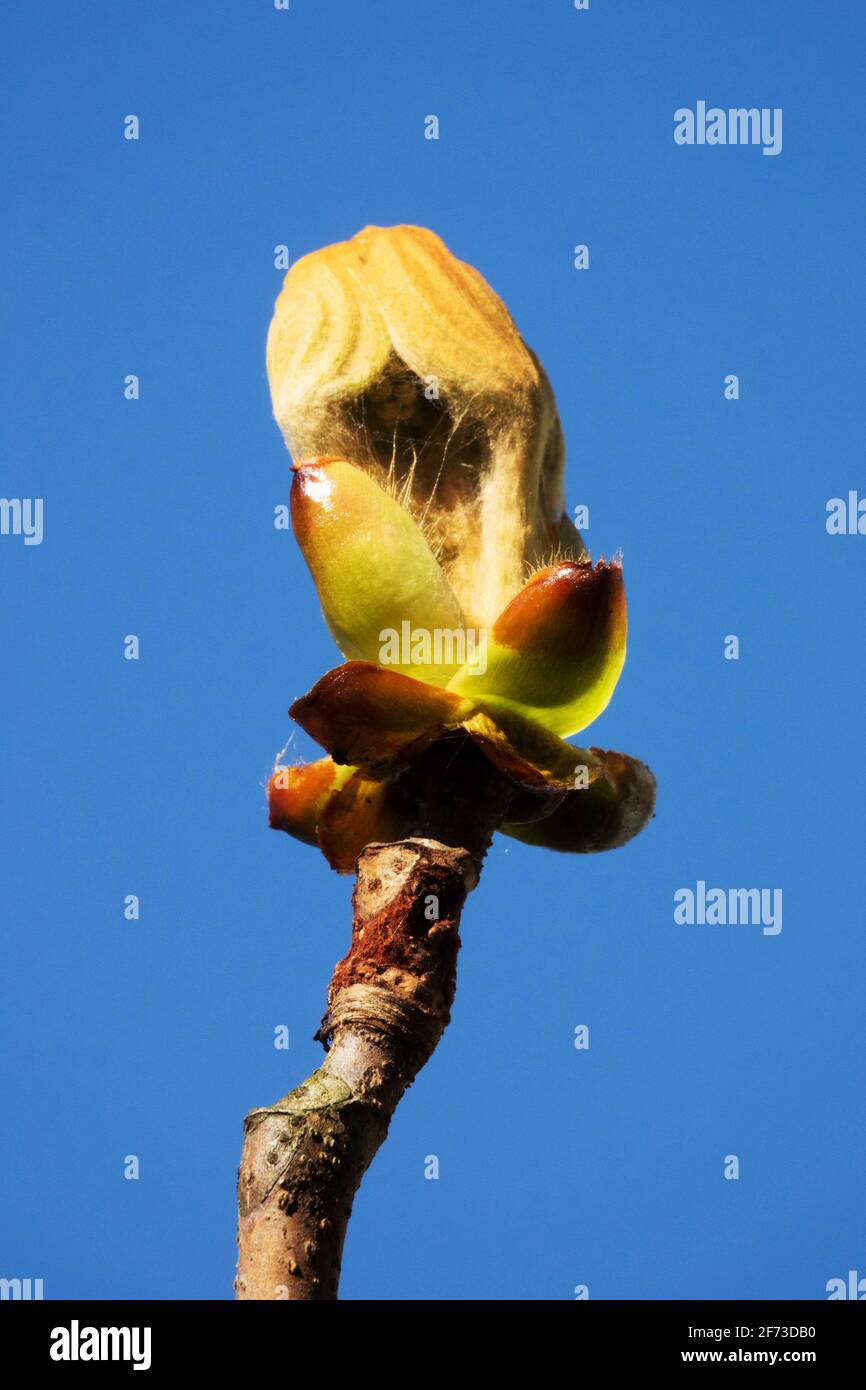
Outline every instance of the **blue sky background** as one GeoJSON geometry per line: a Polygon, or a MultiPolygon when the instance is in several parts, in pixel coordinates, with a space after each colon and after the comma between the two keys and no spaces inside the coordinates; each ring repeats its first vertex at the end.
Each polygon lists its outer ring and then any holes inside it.
{"type": "Polygon", "coordinates": [[[498,839],[466,913],[454,1020],[363,1183],[346,1244],[344,1298],[570,1299],[581,1282],[594,1298],[823,1298],[827,1279],[866,1267],[863,1096],[863,596],[866,538],[827,536],[826,500],[866,486],[863,458],[864,15],[859,4],[629,3],[399,3],[245,0],[24,5],[5,10],[3,291],[8,349],[0,387],[0,494],[46,499],[43,545],[0,536],[2,694],[3,1112],[0,1276],[44,1277],[46,1297],[230,1298],[234,1265],[234,1185],[243,1113],[282,1094],[315,1067],[327,978],[348,943],[350,881],[330,875],[318,854],[266,829],[262,784],[290,729],[286,707],[337,659],[291,535],[273,530],[273,508],[287,497],[289,459],[269,410],[263,343],[280,280],[272,248],[287,242],[292,258],[372,224],[429,224],[502,295],[553,381],[567,437],[569,502],[590,505],[592,550],[624,549],[631,626],[629,658],[614,700],[590,738],[647,759],[659,778],[658,818],[636,843],[605,857],[568,859],[498,839]],[[674,145],[673,111],[697,103],[784,108],[783,152],[674,145]],[[673,892],[703,878],[713,885],[783,888],[784,930],[675,926],[673,892]],[[140,635],[141,661],[123,660],[124,634],[140,635]],[[141,921],[123,920],[127,893],[141,895],[141,921]],[[723,399],[724,375],[740,375],[741,400],[723,399]],[[725,634],[740,636],[741,660],[723,660],[725,634]],[[571,266],[577,242],[590,245],[590,271],[571,266]],[[123,378],[140,374],[141,400],[124,400],[123,378]],[[122,139],[128,112],[142,121],[138,143],[122,139]],[[141,1180],[123,1180],[127,1153],[140,1156],[141,1180]],[[277,1024],[291,1028],[290,1052],[272,1047],[277,1024]],[[439,142],[422,138],[428,113],[442,122],[439,142]],[[589,1051],[572,1047],[578,1023],[590,1025],[589,1051]],[[440,1180],[424,1180],[425,1155],[440,1157],[440,1180]],[[740,1156],[740,1181],[722,1177],[729,1153],[740,1156]]]}

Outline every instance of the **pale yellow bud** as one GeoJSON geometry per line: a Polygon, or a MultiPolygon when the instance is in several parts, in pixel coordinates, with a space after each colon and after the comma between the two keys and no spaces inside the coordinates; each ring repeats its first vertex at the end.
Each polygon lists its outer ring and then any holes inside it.
{"type": "Polygon", "coordinates": [[[554,399],[543,369],[521,338],[505,306],[476,270],[453,257],[438,237],[424,228],[367,228],[349,241],[333,245],[300,259],[287,274],[268,335],[267,365],[275,415],[295,460],[342,453],[370,471],[402,501],[420,523],[471,623],[489,625],[524,583],[527,571],[554,556],[578,559],[583,549],[573,527],[562,525],[563,442],[554,399]]]}

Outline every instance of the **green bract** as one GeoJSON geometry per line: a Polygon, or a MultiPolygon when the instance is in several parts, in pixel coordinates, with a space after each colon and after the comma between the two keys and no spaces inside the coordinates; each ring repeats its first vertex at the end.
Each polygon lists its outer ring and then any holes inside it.
{"type": "MultiPolygon", "coordinates": [[[[465,629],[463,612],[433,552],[410,514],[369,475],[343,459],[321,459],[296,467],[291,494],[293,530],[315,581],[326,622],[344,656],[379,661],[389,633],[407,619],[418,632],[465,629]]],[[[394,669],[443,686],[459,669],[459,662],[440,666],[433,662],[390,662],[394,669]]]]}

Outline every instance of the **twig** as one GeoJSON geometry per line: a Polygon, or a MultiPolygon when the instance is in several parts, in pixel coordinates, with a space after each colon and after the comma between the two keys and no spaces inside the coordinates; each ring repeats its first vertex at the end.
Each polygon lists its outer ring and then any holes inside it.
{"type": "Polygon", "coordinates": [[[317,1035],[328,1049],[324,1063],[303,1083],[272,1106],[251,1111],[246,1120],[238,1184],[239,1204],[237,1298],[244,1300],[330,1301],[336,1299],[344,1240],[356,1189],[385,1136],[400,1098],[434,1050],[448,1022],[455,989],[460,917],[467,894],[477,883],[482,859],[508,802],[503,780],[468,742],[438,744],[412,771],[413,792],[425,807],[424,826],[438,835],[367,846],[359,857],[353,901],[353,935],[349,953],[334,969],[328,995],[328,1008],[317,1035]]]}

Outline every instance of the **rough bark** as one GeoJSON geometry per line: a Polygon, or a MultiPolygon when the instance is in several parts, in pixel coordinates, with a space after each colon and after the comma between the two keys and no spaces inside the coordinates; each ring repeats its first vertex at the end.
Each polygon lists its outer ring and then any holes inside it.
{"type": "Polygon", "coordinates": [[[354,898],[353,942],[348,955],[335,967],[328,995],[328,1009],[317,1036],[329,1047],[324,1063],[309,1079],[271,1107],[255,1110],[247,1117],[239,1181],[239,1258],[236,1292],[240,1299],[330,1300],[336,1297],[343,1242],[355,1192],[368,1165],[384,1139],[397,1102],[434,1049],[448,1021],[455,990],[459,919],[464,900],[477,875],[470,853],[422,838],[366,847],[360,858],[354,898]],[[438,918],[427,917],[437,899],[438,918]]]}
{"type": "Polygon", "coordinates": [[[353,901],[353,935],[349,953],[335,967],[328,994],[328,1007],[317,1035],[328,1049],[324,1062],[308,1079],[272,1106],[252,1110],[246,1118],[238,1185],[239,1216],[236,1296],[242,1300],[330,1301],[337,1297],[342,1249],[356,1189],[385,1136],[398,1101],[435,1048],[449,1018],[455,990],[460,916],[468,892],[476,885],[483,857],[508,801],[502,780],[465,740],[435,750],[412,770],[413,792],[425,803],[424,829],[437,834],[366,847],[359,858],[353,901]]]}

